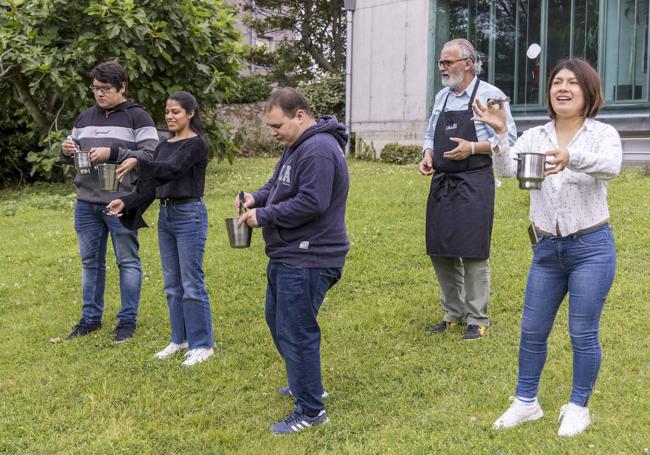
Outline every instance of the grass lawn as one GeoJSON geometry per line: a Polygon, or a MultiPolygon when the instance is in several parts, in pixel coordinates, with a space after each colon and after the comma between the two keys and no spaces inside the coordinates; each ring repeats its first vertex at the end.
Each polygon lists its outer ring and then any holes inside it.
{"type": "Polygon", "coordinates": [[[239,189],[252,190],[263,184],[273,168],[274,160],[239,160],[233,165],[211,163],[206,188],[210,227],[204,264],[215,326],[216,354],[210,361],[189,369],[180,367],[181,357],[160,361],[151,356],[169,342],[169,325],[156,236],[156,205],[145,215],[152,227],[141,231],[141,255],[145,273],[136,338],[116,346],[112,341],[112,330],[119,305],[119,287],[113,253],[109,251],[104,327],[89,336],[53,345],[50,338],[64,338],[80,316],[80,264],[74,227],[72,185],[37,185],[18,192],[0,191],[0,453],[141,453],[164,454],[227,453],[427,453],[480,454],[507,453],[644,454],[650,452],[650,256],[650,179],[629,171],[610,183],[610,208],[618,255],[617,275],[602,317],[603,367],[590,404],[593,424],[584,434],[568,440],[556,437],[559,407],[568,401],[571,383],[572,355],[568,334],[566,303],[561,308],[550,340],[549,355],[538,396],[547,416],[540,420],[508,431],[493,432],[490,424],[505,410],[514,391],[523,290],[531,255],[527,233],[528,195],[510,178],[497,191],[492,253],[491,327],[485,339],[463,343],[461,331],[430,335],[427,328],[441,320],[438,286],[424,248],[424,212],[429,180],[418,175],[416,168],[350,161],[351,185],[347,216],[351,248],[341,282],[328,294],[319,318],[323,332],[322,359],[330,423],[294,436],[276,437],[267,427],[289,414],[293,404],[276,392],[286,382],[283,366],[264,321],[265,259],[261,231],[254,232],[252,248],[237,251],[229,247],[223,219],[233,215],[232,200],[239,189]]]}

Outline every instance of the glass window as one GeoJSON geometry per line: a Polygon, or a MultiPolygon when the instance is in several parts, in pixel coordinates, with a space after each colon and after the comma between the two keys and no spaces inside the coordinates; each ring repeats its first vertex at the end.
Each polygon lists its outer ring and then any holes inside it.
{"type": "Polygon", "coordinates": [[[604,78],[605,97],[608,102],[620,102],[631,103],[648,100],[648,0],[611,0],[606,2],[604,56],[604,78]]]}
{"type": "Polygon", "coordinates": [[[481,78],[497,86],[510,96],[515,107],[538,109],[544,106],[546,77],[559,60],[569,57],[583,57],[601,72],[608,104],[630,104],[649,101],[648,43],[649,33],[648,0],[436,0],[436,35],[437,53],[445,41],[455,38],[465,38],[473,43],[481,55],[484,64],[481,78]],[[532,43],[539,43],[543,51],[534,60],[527,57],[526,51],[532,43]]]}

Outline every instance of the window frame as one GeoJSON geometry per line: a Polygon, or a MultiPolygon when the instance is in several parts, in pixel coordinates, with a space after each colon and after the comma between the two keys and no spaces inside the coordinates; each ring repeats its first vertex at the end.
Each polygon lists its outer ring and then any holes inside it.
{"type": "MultiPolygon", "coordinates": [[[[435,96],[442,87],[435,62],[439,56],[443,43],[449,40],[449,33],[448,14],[444,14],[444,10],[440,10],[440,0],[430,0],[429,17],[427,93],[427,112],[431,111],[435,96]]],[[[546,112],[546,81],[547,67],[545,47],[543,44],[540,56],[540,77],[538,99],[537,104],[512,104],[511,109],[513,113],[523,115],[538,115],[546,112]]],[[[604,46],[607,30],[607,22],[605,16],[608,1],[615,1],[619,7],[626,0],[599,0],[598,9],[598,30],[597,69],[604,81],[604,70],[607,58],[604,46]]],[[[609,111],[617,110],[624,111],[650,107],[650,50],[647,50],[647,62],[639,62],[646,67],[646,77],[645,98],[638,100],[609,100],[602,110],[609,111]]],[[[541,0],[540,23],[540,41],[546,44],[548,37],[548,0],[541,0]]],[[[576,0],[571,0],[571,29],[569,46],[571,55],[573,55],[575,43],[575,8],[576,0]]],[[[496,60],[489,57],[488,62],[481,75],[489,82],[494,81],[496,60]]],[[[488,40],[488,52],[490,56],[495,55],[496,37],[494,33],[490,33],[488,40]]],[[[489,2],[491,28],[493,29],[495,21],[495,0],[480,0],[489,2]]],[[[646,42],[650,44],[650,14],[648,14],[648,25],[646,31],[646,42]]],[[[515,50],[515,68],[520,64],[515,50]]],[[[519,23],[519,15],[515,16],[516,23],[519,23]]],[[[515,79],[519,72],[515,70],[515,79]]]]}

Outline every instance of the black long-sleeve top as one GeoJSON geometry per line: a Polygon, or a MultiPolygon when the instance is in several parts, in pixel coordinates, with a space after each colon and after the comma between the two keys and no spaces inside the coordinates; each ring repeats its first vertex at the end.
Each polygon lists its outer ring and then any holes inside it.
{"type": "Polygon", "coordinates": [[[205,182],[205,176],[208,160],[208,148],[206,142],[199,136],[189,138],[173,141],[168,140],[160,143],[154,152],[152,161],[143,160],[138,162],[139,170],[139,177],[136,190],[121,198],[125,205],[124,214],[121,218],[122,223],[131,230],[147,226],[142,218],[143,214],[155,198],[167,198],[178,199],[203,197],[205,182]]]}

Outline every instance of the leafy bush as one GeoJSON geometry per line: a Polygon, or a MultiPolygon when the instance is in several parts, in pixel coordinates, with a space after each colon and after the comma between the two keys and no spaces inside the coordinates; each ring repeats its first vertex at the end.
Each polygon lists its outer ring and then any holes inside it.
{"type": "Polygon", "coordinates": [[[265,101],[271,94],[272,88],[270,83],[264,75],[255,74],[245,76],[241,76],[234,79],[236,87],[228,97],[226,102],[232,104],[251,103],[265,101]]]}
{"type": "Polygon", "coordinates": [[[21,185],[32,180],[30,175],[31,163],[24,158],[29,151],[39,150],[38,136],[31,126],[31,120],[10,98],[0,97],[0,186],[11,184],[21,185]]]}
{"type": "Polygon", "coordinates": [[[302,82],[298,85],[298,89],[302,92],[309,101],[315,116],[327,115],[334,115],[341,122],[345,122],[345,75],[337,74],[339,75],[330,75],[324,76],[309,82],[302,82]]]}
{"type": "MultiPolygon", "coordinates": [[[[17,129],[19,133],[34,132],[34,138],[27,135],[24,148],[13,143],[12,159],[20,158],[22,162],[28,152],[32,178],[53,179],[63,176],[54,152],[58,141],[65,136],[79,112],[92,105],[93,99],[88,90],[88,73],[98,63],[112,59],[119,61],[130,75],[127,95],[146,107],[159,125],[163,122],[165,101],[170,92],[182,89],[195,93],[202,108],[209,108],[224,100],[235,87],[233,78],[238,72],[241,52],[240,35],[235,26],[235,7],[227,5],[225,0],[201,0],[177,2],[134,2],[130,0],[0,0],[0,98],[9,99],[11,116],[20,119],[25,118],[27,123],[18,125],[6,115],[0,115],[2,129],[17,129]]],[[[220,159],[232,154],[234,149],[224,126],[217,123],[208,127],[211,141],[220,159]]],[[[4,167],[0,177],[16,179],[20,172],[6,173],[4,167]]]]}
{"type": "Polygon", "coordinates": [[[384,146],[379,159],[383,162],[402,165],[412,164],[416,164],[420,162],[422,149],[420,146],[414,145],[404,145],[397,143],[389,143],[384,146]]]}

